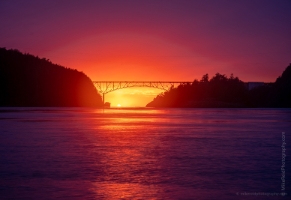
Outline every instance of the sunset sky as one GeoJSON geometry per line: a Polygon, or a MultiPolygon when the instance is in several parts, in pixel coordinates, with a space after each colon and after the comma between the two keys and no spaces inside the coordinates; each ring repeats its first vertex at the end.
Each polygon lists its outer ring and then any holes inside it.
{"type": "MultiPolygon", "coordinates": [[[[291,62],[291,0],[243,0],[233,1],[203,0],[199,1],[191,0],[145,0],[84,0],[80,1],[68,0],[52,0],[48,1],[28,0],[0,0],[0,47],[11,48],[49,59],[54,63],[82,71],[95,81],[103,80],[118,81],[122,80],[186,81],[200,80],[202,76],[207,73],[212,77],[217,72],[228,75],[232,73],[244,81],[258,81],[273,82],[291,62]]],[[[143,106],[161,91],[150,88],[134,88],[117,91],[109,94],[105,98],[115,106],[119,104],[126,106],[143,106]]]]}

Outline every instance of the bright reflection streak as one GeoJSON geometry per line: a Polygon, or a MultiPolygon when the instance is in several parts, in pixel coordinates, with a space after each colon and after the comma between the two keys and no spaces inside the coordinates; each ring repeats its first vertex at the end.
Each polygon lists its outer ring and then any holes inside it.
{"type": "Polygon", "coordinates": [[[157,187],[155,187],[148,185],[144,185],[136,183],[113,183],[108,182],[110,183],[95,183],[95,187],[98,188],[98,191],[102,191],[106,193],[101,193],[97,192],[97,195],[106,199],[151,199],[158,196],[159,192],[157,187]],[[146,190],[146,195],[145,193],[146,190]]]}
{"type": "MultiPolygon", "coordinates": [[[[154,170],[161,170],[162,166],[160,165],[157,157],[151,153],[160,144],[156,137],[148,137],[145,133],[149,130],[146,125],[155,121],[156,116],[163,112],[153,109],[141,109],[137,111],[136,109],[129,109],[119,108],[117,109],[105,109],[103,118],[107,122],[95,128],[100,132],[103,133],[103,136],[107,142],[105,145],[107,150],[102,151],[103,162],[106,166],[103,171],[104,175],[107,179],[102,182],[95,182],[93,187],[97,190],[92,189],[96,194],[97,198],[114,199],[141,199],[143,198],[150,199],[154,197],[157,198],[161,192],[159,190],[162,188],[148,184],[143,184],[149,180],[150,178],[152,182],[158,182],[159,180],[157,176],[149,173],[148,167],[154,170]]],[[[98,140],[96,138],[96,146],[100,145],[98,140]]]]}

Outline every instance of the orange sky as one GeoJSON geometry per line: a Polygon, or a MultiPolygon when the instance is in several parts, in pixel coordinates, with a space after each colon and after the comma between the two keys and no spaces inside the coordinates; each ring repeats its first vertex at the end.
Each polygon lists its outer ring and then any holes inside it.
{"type": "MultiPolygon", "coordinates": [[[[92,1],[88,0],[80,1],[71,0],[55,1],[36,1],[28,0],[14,2],[10,1],[0,2],[0,26],[5,28],[0,29],[0,47],[11,48],[49,59],[54,63],[84,72],[94,81],[192,81],[196,79],[200,80],[203,75],[208,73],[210,77],[219,72],[228,76],[232,73],[244,81],[258,81],[271,82],[275,80],[290,63],[291,51],[291,27],[291,1],[277,2],[269,0],[261,1],[221,1],[217,0],[195,1],[178,0],[168,1],[163,0],[155,1],[134,1],[130,0],[120,1],[113,0],[103,1],[92,1]]],[[[106,101],[111,102],[113,106],[120,104],[124,106],[144,106],[157,94],[163,91],[150,88],[132,88],[111,93],[106,96],[106,101]]]]}
{"type": "Polygon", "coordinates": [[[215,62],[217,67],[220,61],[216,61],[202,56],[194,52],[185,45],[166,40],[158,37],[133,33],[123,32],[117,33],[109,33],[81,39],[55,49],[50,52],[46,52],[47,56],[56,60],[60,60],[65,66],[69,66],[77,69],[81,69],[85,72],[94,80],[152,80],[168,81],[169,80],[186,80],[191,81],[195,78],[200,78],[211,66],[215,62]]]}
{"type": "MultiPolygon", "coordinates": [[[[281,71],[276,74],[271,73],[273,69],[267,68],[263,71],[249,67],[240,68],[235,65],[243,65],[243,61],[233,58],[228,58],[211,55],[207,56],[200,54],[185,44],[167,40],[157,36],[134,33],[125,32],[109,32],[80,39],[54,49],[45,53],[46,57],[50,58],[55,62],[83,71],[93,80],[104,81],[187,81],[200,80],[202,76],[208,72],[211,78],[217,72],[228,75],[233,74],[243,80],[250,81],[274,81],[281,71]],[[265,74],[265,77],[259,77],[257,73],[265,74]]],[[[110,102],[112,106],[116,106],[120,104],[125,107],[130,106],[144,106],[154,98],[158,94],[164,91],[151,88],[131,88],[113,92],[106,95],[105,102],[110,102]]],[[[285,66],[280,66],[282,70],[285,66]]]]}
{"type": "MultiPolygon", "coordinates": [[[[228,71],[224,67],[229,65],[224,62],[210,58],[204,57],[196,53],[185,45],[180,44],[157,37],[148,35],[125,32],[105,33],[103,34],[81,39],[60,47],[50,52],[46,52],[46,57],[53,58],[54,61],[60,60],[62,65],[69,66],[76,69],[80,69],[88,75],[92,80],[105,81],[109,81],[113,80],[118,81],[138,81],[142,80],[147,81],[192,81],[201,78],[203,74],[213,71],[213,63],[215,63],[215,68],[219,67],[221,73],[228,71]]],[[[113,92],[106,95],[106,101],[111,102],[112,106],[119,104],[123,106],[144,106],[163,90],[151,88],[131,88],[113,92]]]]}

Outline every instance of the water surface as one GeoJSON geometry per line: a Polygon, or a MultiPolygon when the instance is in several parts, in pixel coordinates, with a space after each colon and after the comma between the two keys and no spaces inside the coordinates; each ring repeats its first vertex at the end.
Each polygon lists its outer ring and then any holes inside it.
{"type": "Polygon", "coordinates": [[[240,193],[281,193],[282,139],[282,131],[286,134],[286,193],[290,192],[290,169],[291,162],[287,159],[290,154],[289,146],[291,126],[291,109],[107,109],[103,110],[87,108],[1,108],[0,113],[0,199],[237,199],[281,199],[283,196],[245,196],[240,193]]]}

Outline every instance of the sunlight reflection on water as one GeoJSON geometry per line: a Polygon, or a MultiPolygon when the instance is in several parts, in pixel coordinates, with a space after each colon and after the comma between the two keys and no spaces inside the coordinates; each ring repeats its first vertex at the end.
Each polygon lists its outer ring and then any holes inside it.
{"type": "MultiPolygon", "coordinates": [[[[1,129],[0,144],[0,193],[4,199],[158,199],[215,199],[219,197],[225,199],[232,199],[237,197],[235,192],[280,192],[281,142],[282,144],[281,132],[285,131],[287,139],[291,128],[291,109],[107,109],[103,110],[84,108],[4,108],[0,110],[0,125],[1,129]]],[[[290,179],[286,179],[289,185],[290,179]]]]}

